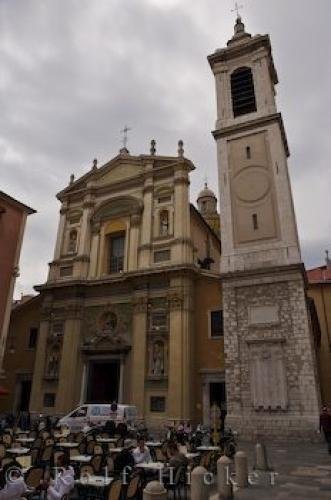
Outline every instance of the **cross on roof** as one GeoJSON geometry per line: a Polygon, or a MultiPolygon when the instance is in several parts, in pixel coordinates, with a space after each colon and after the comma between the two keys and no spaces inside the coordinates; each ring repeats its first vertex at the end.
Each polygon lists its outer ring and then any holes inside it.
{"type": "Polygon", "coordinates": [[[243,5],[238,5],[238,2],[235,2],[235,6],[234,9],[231,10],[231,12],[237,12],[237,18],[238,18],[242,17],[240,15],[240,10],[244,9],[243,8],[243,5]]]}
{"type": "Polygon", "coordinates": [[[125,148],[127,148],[128,138],[128,132],[131,131],[131,127],[130,129],[126,124],[124,128],[124,129],[120,131],[123,135],[123,139],[122,140],[124,149],[125,148]]]}

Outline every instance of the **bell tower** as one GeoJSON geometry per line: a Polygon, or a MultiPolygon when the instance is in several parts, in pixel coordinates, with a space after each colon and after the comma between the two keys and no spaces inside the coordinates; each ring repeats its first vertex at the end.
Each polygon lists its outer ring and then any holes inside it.
{"type": "Polygon", "coordinates": [[[255,431],[269,435],[314,433],[318,426],[319,398],[314,347],[305,293],[304,269],[302,265],[287,162],[289,150],[281,114],[276,110],[275,89],[278,79],[272,55],[269,35],[252,36],[246,32],[242,19],[238,15],[232,37],[225,48],[216,50],[208,59],[215,78],[217,102],[217,122],[213,133],[217,146],[222,226],[222,252],[221,269],[223,281],[224,318],[228,412],[228,423],[248,437],[255,431]]]}

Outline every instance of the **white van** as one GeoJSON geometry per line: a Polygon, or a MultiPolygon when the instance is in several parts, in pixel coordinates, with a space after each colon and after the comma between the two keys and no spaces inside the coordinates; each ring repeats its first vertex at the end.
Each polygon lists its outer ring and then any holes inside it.
{"type": "Polygon", "coordinates": [[[80,406],[67,415],[60,419],[57,424],[59,426],[66,426],[73,432],[78,432],[89,426],[93,427],[98,426],[103,426],[107,421],[112,420],[116,423],[122,422],[126,423],[128,427],[135,427],[138,422],[137,406],[118,404],[86,404],[80,406]]]}

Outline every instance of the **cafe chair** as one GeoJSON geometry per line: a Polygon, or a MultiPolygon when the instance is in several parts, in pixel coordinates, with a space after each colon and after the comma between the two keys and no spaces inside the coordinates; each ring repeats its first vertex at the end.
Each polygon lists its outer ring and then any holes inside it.
{"type": "Polygon", "coordinates": [[[44,469],[41,467],[31,467],[27,472],[25,476],[25,482],[28,487],[28,488],[32,488],[35,489],[39,487],[40,483],[43,479],[44,475],[44,469]]]}
{"type": "Polygon", "coordinates": [[[39,460],[40,450],[38,447],[33,447],[31,450],[31,462],[33,466],[37,465],[39,460]]]}
{"type": "Polygon", "coordinates": [[[102,464],[102,455],[94,455],[91,460],[90,463],[93,467],[94,469],[97,474],[100,473],[102,464]]]}
{"type": "Polygon", "coordinates": [[[94,448],[96,444],[95,442],[91,440],[91,441],[88,442],[87,446],[86,451],[88,455],[93,455],[94,453],[94,448]]]}
{"type": "Polygon", "coordinates": [[[121,499],[122,489],[122,484],[121,480],[114,480],[116,481],[112,482],[110,487],[108,495],[107,500],[119,500],[121,499]]]}
{"type": "Polygon", "coordinates": [[[6,448],[4,444],[2,442],[0,445],[0,460],[4,458],[6,454],[6,448]]]}
{"type": "Polygon", "coordinates": [[[139,475],[132,477],[127,487],[126,494],[125,498],[129,500],[130,499],[134,499],[136,500],[141,499],[142,495],[142,484],[141,479],[139,475]]]}

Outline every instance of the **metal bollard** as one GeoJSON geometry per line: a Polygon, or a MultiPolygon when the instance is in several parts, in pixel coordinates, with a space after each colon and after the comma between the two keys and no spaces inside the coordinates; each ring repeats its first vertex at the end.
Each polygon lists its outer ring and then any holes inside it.
{"type": "Polygon", "coordinates": [[[160,482],[156,481],[152,481],[147,484],[143,492],[143,500],[167,500],[167,492],[163,485],[160,482]]]}
{"type": "Polygon", "coordinates": [[[206,480],[206,476],[208,472],[204,467],[198,466],[193,471],[191,475],[191,494],[190,496],[191,500],[209,500],[210,486],[206,480]]]}
{"type": "Polygon", "coordinates": [[[231,500],[233,497],[233,491],[232,484],[230,480],[230,467],[231,461],[228,457],[224,455],[217,462],[217,485],[219,497],[220,500],[231,500]]]}
{"type": "Polygon", "coordinates": [[[239,488],[246,488],[248,485],[248,464],[247,457],[245,453],[241,451],[238,451],[235,455],[234,459],[235,463],[236,482],[239,488]]]}

